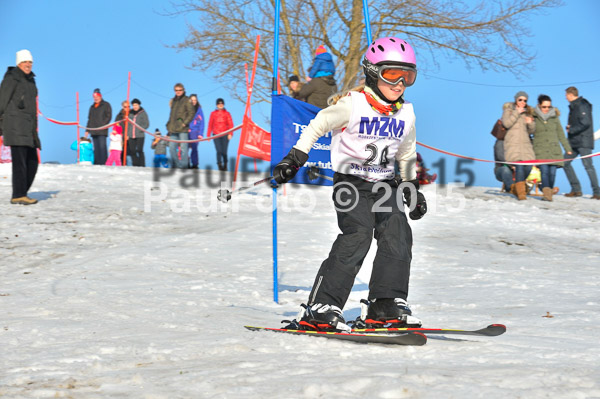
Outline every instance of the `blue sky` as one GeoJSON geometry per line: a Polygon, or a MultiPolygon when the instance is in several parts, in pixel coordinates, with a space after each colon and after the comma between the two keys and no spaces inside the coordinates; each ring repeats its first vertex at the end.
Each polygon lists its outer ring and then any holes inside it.
{"type": "MultiPolygon", "coordinates": [[[[242,122],[244,104],[234,100],[226,88],[206,74],[188,68],[192,61],[191,51],[177,51],[167,47],[183,40],[186,34],[186,22],[194,23],[193,16],[168,17],[161,14],[170,3],[156,0],[111,1],[95,2],[66,0],[52,2],[35,0],[30,2],[0,1],[0,68],[15,65],[15,51],[26,48],[32,52],[40,97],[40,108],[44,114],[57,120],[72,121],[76,119],[75,95],[80,92],[80,122],[85,125],[94,87],[99,87],[113,107],[113,116],[120,108],[120,102],[126,98],[128,72],[132,73],[131,98],[139,98],[149,115],[152,130],[158,127],[164,132],[169,113],[168,102],[172,96],[174,83],[182,81],[188,94],[197,93],[207,119],[219,96],[224,99],[236,125],[242,122]]],[[[593,0],[570,0],[562,7],[554,9],[544,15],[536,14],[528,19],[533,36],[527,39],[538,56],[521,78],[507,73],[468,71],[459,60],[442,60],[439,69],[420,74],[415,85],[407,90],[406,98],[415,104],[418,141],[452,152],[479,158],[493,159],[491,126],[500,117],[503,103],[511,101],[518,90],[526,90],[532,104],[540,93],[549,94],[561,112],[561,123],[565,125],[569,107],[563,93],[566,87],[575,83],[583,96],[596,106],[594,113],[595,130],[600,129],[600,46],[597,41],[600,31],[597,18],[600,13],[600,2],[593,0]]],[[[43,161],[76,162],[76,154],[68,148],[77,135],[75,127],[59,126],[40,119],[40,134],[43,145],[43,161]]],[[[466,174],[456,175],[457,159],[419,147],[430,171],[440,173],[444,167],[446,182],[466,181],[466,174]]],[[[492,164],[475,162],[461,165],[475,173],[475,184],[496,187],[500,185],[494,178],[492,164]]],[[[215,150],[211,142],[200,143],[200,165],[216,166],[215,150]]],[[[253,117],[258,124],[270,131],[264,121],[270,114],[270,107],[264,104],[253,107],[253,117]]],[[[591,194],[589,181],[580,161],[576,161],[575,168],[586,194],[591,194]]],[[[563,171],[558,170],[556,183],[564,193],[569,187],[563,171]]],[[[239,131],[230,144],[229,156],[236,156],[239,131]]],[[[146,139],[146,158],[149,165],[153,154],[146,139]]],[[[600,172],[600,161],[594,159],[595,168],[600,172]]],[[[240,77],[245,77],[241,66],[240,77]]]]}

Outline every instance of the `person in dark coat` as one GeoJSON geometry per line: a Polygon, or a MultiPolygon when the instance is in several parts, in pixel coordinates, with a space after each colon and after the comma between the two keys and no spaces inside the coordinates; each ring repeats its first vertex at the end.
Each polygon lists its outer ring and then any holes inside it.
{"type": "MultiPolygon", "coordinates": [[[[170,100],[170,115],[166,126],[168,131],[168,135],[171,139],[178,140],[189,140],[189,134],[190,124],[193,120],[195,111],[188,97],[185,93],[185,89],[182,83],[176,83],[174,87],[175,96],[170,100]]],[[[188,152],[188,143],[184,142],[180,143],[171,141],[169,145],[171,160],[174,168],[186,169],[189,167],[188,152]]]]}
{"type": "Polygon", "coordinates": [[[304,84],[298,93],[296,98],[321,108],[325,108],[328,106],[327,99],[338,91],[334,76],[335,70],[335,65],[331,56],[322,45],[316,51],[316,55],[312,65],[309,70],[309,75],[307,78],[308,83],[304,84]]]}
{"type": "MultiPolygon", "coordinates": [[[[588,102],[585,98],[579,96],[578,89],[572,86],[566,89],[566,98],[569,102],[569,109],[568,124],[566,127],[568,134],[568,140],[573,152],[565,155],[565,159],[572,159],[579,155],[583,156],[592,154],[594,147],[594,136],[592,116],[592,104],[588,102]]],[[[564,169],[567,177],[571,186],[571,192],[564,195],[567,197],[578,197],[582,196],[581,185],[571,164],[573,161],[565,162],[564,169]]],[[[593,194],[592,199],[596,199],[600,200],[600,188],[597,175],[594,167],[592,158],[584,158],[582,161],[591,183],[593,194]]]]}
{"type": "Polygon", "coordinates": [[[148,115],[144,108],[141,107],[141,101],[135,97],[131,102],[132,108],[128,116],[130,121],[127,125],[127,150],[132,159],[132,166],[142,167],[146,166],[144,150],[145,136],[145,131],[149,126],[150,124],[148,115]]]}
{"type": "Polygon", "coordinates": [[[0,130],[4,137],[4,145],[11,147],[12,167],[12,183],[13,191],[10,203],[28,205],[37,203],[37,200],[28,197],[28,192],[36,176],[39,161],[36,149],[41,149],[41,144],[37,131],[37,105],[36,100],[38,92],[32,70],[33,60],[31,53],[27,50],[21,50],[16,53],[16,67],[9,67],[0,85],[0,130]]]}
{"type": "MultiPolygon", "coordinates": [[[[93,96],[94,102],[89,109],[87,128],[96,128],[105,126],[110,124],[112,116],[112,109],[110,104],[103,100],[100,90],[98,88],[94,90],[93,96]]],[[[108,127],[106,129],[98,130],[88,130],[84,133],[86,138],[91,133],[94,149],[94,165],[105,165],[108,157],[107,147],[108,127]]]]}

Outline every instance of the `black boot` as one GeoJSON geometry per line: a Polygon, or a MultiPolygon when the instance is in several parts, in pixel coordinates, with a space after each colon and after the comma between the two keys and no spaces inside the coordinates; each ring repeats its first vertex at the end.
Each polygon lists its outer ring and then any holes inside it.
{"type": "Polygon", "coordinates": [[[371,320],[380,321],[397,320],[400,316],[400,312],[393,298],[380,298],[370,302],[368,309],[367,318],[371,320]]]}
{"type": "Polygon", "coordinates": [[[223,170],[223,165],[222,163],[218,163],[218,169],[219,171],[223,171],[224,169],[223,170]]]}

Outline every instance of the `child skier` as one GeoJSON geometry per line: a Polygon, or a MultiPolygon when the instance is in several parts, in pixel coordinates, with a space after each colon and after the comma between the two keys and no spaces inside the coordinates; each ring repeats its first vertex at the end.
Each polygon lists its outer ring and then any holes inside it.
{"type": "Polygon", "coordinates": [[[365,321],[369,325],[385,324],[409,326],[420,326],[421,322],[413,315],[407,303],[411,258],[412,233],[405,214],[402,193],[409,207],[411,220],[420,219],[427,211],[426,200],[419,188],[416,172],[416,136],[414,106],[403,99],[405,88],[414,84],[417,74],[415,54],[411,46],[404,40],[392,36],[375,40],[368,48],[362,62],[366,78],[364,91],[350,91],[336,103],[319,112],[303,132],[295,146],[274,168],[273,177],[277,184],[289,182],[308,159],[308,153],[317,139],[332,130],[331,158],[334,175],[334,202],[341,234],[335,240],[328,258],[321,264],[307,303],[288,328],[349,330],[341,312],[350,294],[356,276],[369,249],[374,234],[379,243],[369,285],[369,303],[365,321]],[[394,159],[399,162],[401,175],[396,177],[394,173],[394,159]]]}

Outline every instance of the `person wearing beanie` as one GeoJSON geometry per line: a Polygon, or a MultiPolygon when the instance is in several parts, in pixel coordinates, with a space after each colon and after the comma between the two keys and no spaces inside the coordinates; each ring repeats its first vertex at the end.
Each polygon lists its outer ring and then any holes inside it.
{"type": "MultiPolygon", "coordinates": [[[[501,120],[503,125],[507,130],[504,140],[504,157],[506,162],[529,161],[536,159],[530,136],[535,132],[535,122],[533,118],[534,113],[533,108],[527,105],[528,95],[523,91],[518,91],[514,97],[515,102],[508,102],[503,105],[503,112],[501,120]]],[[[520,200],[525,200],[527,194],[526,179],[530,172],[532,167],[528,165],[515,165],[515,182],[510,188],[510,192],[520,200]]]]}
{"type": "Polygon", "coordinates": [[[393,36],[376,39],[368,48],[362,60],[363,71],[369,77],[365,88],[351,91],[336,102],[318,113],[303,130],[298,140],[289,152],[273,169],[274,186],[291,181],[295,175],[307,173],[309,153],[319,138],[332,131],[330,150],[333,175],[333,200],[340,232],[332,246],[327,259],[323,261],[316,275],[307,303],[300,312],[285,328],[326,331],[351,331],[345,321],[342,310],[352,290],[355,280],[375,236],[378,244],[370,278],[366,317],[361,317],[361,324],[368,328],[386,326],[418,327],[422,323],[413,314],[407,302],[412,256],[412,231],[406,219],[419,220],[427,213],[426,197],[418,190],[415,115],[413,104],[404,100],[404,93],[416,82],[417,66],[413,48],[404,40],[393,36]],[[400,175],[395,175],[395,160],[399,163],[400,175]],[[374,88],[382,95],[376,95],[374,88]]]}
{"type": "MultiPolygon", "coordinates": [[[[175,96],[171,99],[170,104],[171,109],[169,119],[167,123],[168,134],[170,138],[178,141],[189,140],[189,134],[190,124],[194,117],[194,109],[185,91],[183,84],[177,83],[174,87],[175,96]]],[[[189,167],[188,142],[177,142],[173,141],[168,143],[171,156],[171,160],[174,168],[186,169],[189,167]]]]}
{"type": "Polygon", "coordinates": [[[10,146],[12,162],[12,195],[10,203],[28,205],[38,203],[35,199],[29,197],[28,193],[36,176],[39,162],[37,149],[41,149],[41,144],[37,131],[38,120],[37,115],[37,105],[36,100],[38,92],[35,80],[35,75],[32,71],[33,58],[29,50],[21,50],[16,53],[16,67],[9,67],[0,85],[0,130],[3,134],[4,146],[10,146]]]}
{"type": "Polygon", "coordinates": [[[298,94],[300,91],[302,87],[302,85],[297,75],[290,75],[288,78],[288,83],[289,93],[290,97],[297,99],[298,99],[298,94]]]}
{"type": "MultiPolygon", "coordinates": [[[[218,135],[221,133],[233,128],[233,123],[231,115],[225,108],[224,100],[222,98],[218,98],[216,102],[216,110],[212,111],[209,120],[207,131],[207,137],[214,135],[218,135]]],[[[230,132],[229,134],[218,137],[213,140],[215,145],[217,156],[217,164],[220,171],[228,171],[227,163],[228,165],[227,155],[228,145],[234,133],[230,132]]]]}
{"type": "Polygon", "coordinates": [[[321,45],[317,49],[315,58],[309,70],[309,75],[306,79],[308,83],[306,84],[298,91],[297,98],[320,108],[326,108],[328,98],[337,92],[337,85],[334,77],[335,71],[335,66],[331,54],[326,51],[325,47],[321,45]]]}
{"type": "Polygon", "coordinates": [[[151,147],[154,151],[154,155],[153,164],[156,169],[160,167],[165,168],[169,168],[169,163],[167,157],[167,146],[168,142],[162,138],[162,135],[159,129],[155,129],[154,139],[151,147]]]}
{"type": "Polygon", "coordinates": [[[121,159],[122,155],[123,141],[122,130],[121,126],[117,124],[113,126],[113,129],[110,135],[110,147],[109,145],[110,154],[105,164],[105,165],[109,166],[113,165],[120,166],[122,165],[121,159]]]}
{"type": "Polygon", "coordinates": [[[92,136],[94,151],[94,165],[102,165],[106,164],[108,155],[107,150],[107,145],[108,127],[102,129],[98,129],[106,126],[110,124],[112,116],[112,108],[110,104],[103,99],[100,89],[96,88],[93,92],[93,103],[90,107],[88,115],[87,129],[85,133],[85,137],[92,136]]]}
{"type": "Polygon", "coordinates": [[[132,108],[128,115],[129,121],[127,125],[127,155],[131,156],[132,166],[139,167],[146,167],[144,148],[146,130],[150,124],[148,115],[145,109],[141,107],[141,101],[135,97],[131,102],[132,108]]]}

